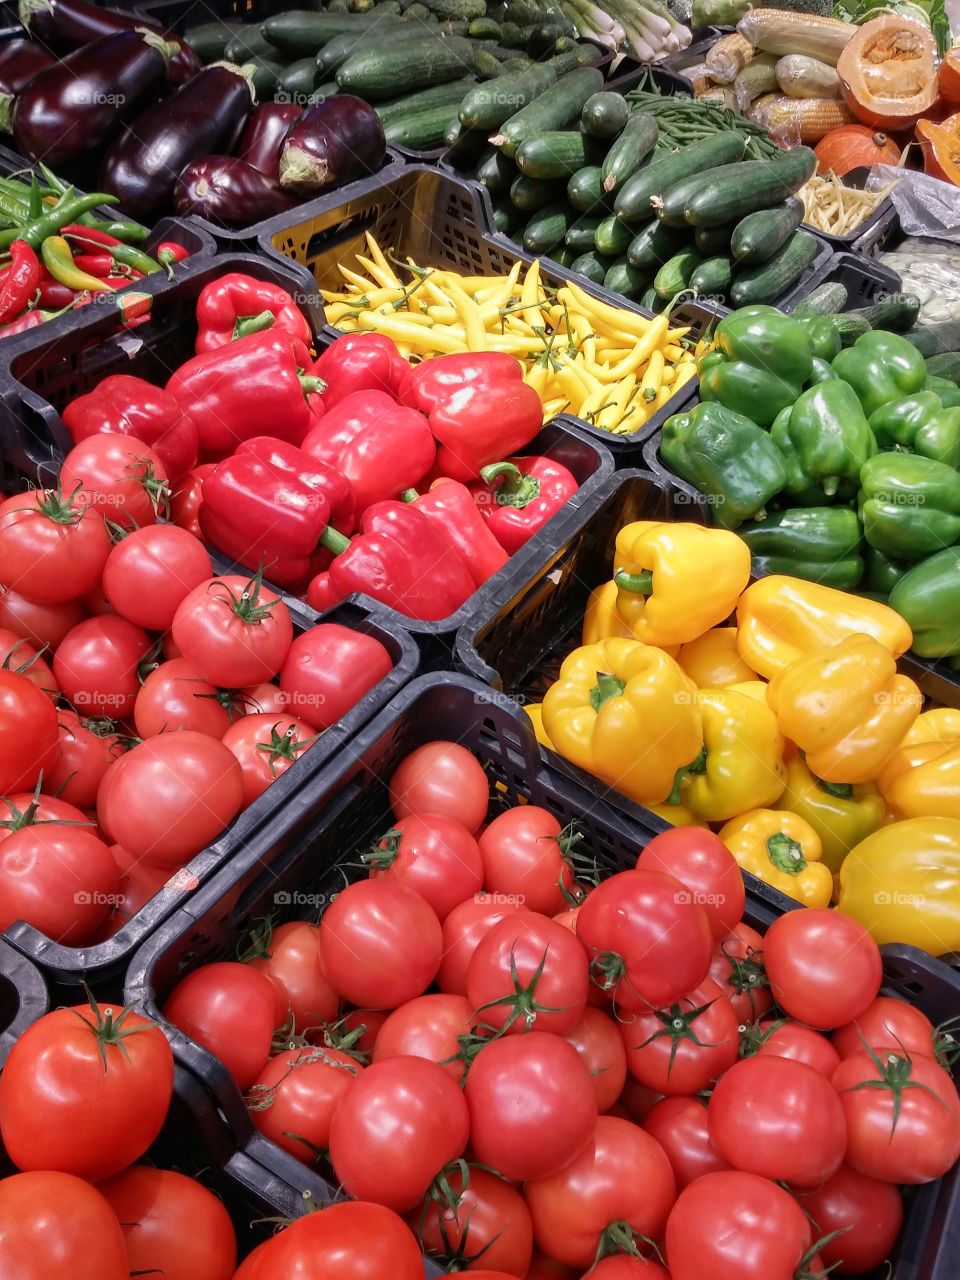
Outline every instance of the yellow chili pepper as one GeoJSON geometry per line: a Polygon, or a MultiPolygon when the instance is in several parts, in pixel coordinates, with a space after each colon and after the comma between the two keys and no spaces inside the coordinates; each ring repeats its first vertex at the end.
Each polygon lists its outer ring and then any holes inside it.
{"type": "Polygon", "coordinates": [[[698,690],[696,699],[701,711],[704,747],[700,757],[677,776],[669,802],[683,802],[701,819],[711,822],[725,821],[749,809],[765,808],[778,800],[785,786],[786,774],[783,758],[784,742],[774,715],[768,706],[741,692],[727,688],[698,690]]]}
{"type": "Polygon", "coordinates": [[[885,821],[885,805],[882,797],[873,784],[830,783],[816,777],[802,758],[797,755],[787,761],[787,786],[778,803],[781,808],[796,814],[811,825],[821,840],[823,861],[835,875],[850,850],[878,828],[885,821]]]}
{"type": "Polygon", "coordinates": [[[755,674],[740,656],[737,647],[737,628],[729,626],[716,626],[681,646],[678,658],[679,664],[700,688],[722,688],[744,681],[752,681],[755,674]]]}
{"type": "Polygon", "coordinates": [[[754,809],[726,823],[719,835],[742,869],[756,876],[767,884],[808,907],[821,908],[828,906],[833,890],[833,874],[821,861],[821,842],[813,827],[802,818],[791,812],[769,809],[754,809]]]}
{"type": "Polygon", "coordinates": [[[644,402],[649,403],[655,400],[664,380],[665,363],[664,354],[660,351],[652,351],[642,378],[639,392],[644,402]]]}

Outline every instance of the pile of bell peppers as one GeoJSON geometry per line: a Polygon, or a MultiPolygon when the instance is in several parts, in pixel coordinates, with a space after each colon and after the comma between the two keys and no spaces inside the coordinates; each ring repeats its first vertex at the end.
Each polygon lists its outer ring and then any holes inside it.
{"type": "Polygon", "coordinates": [[[323,610],[360,591],[414,619],[437,621],[453,613],[569,500],[579,486],[573,474],[553,458],[519,453],[541,431],[542,405],[515,357],[499,352],[452,354],[409,365],[389,338],[375,334],[346,334],[313,358],[311,328],[290,294],[274,284],[232,272],[207,285],[198,296],[196,353],[160,388],[127,374],[109,377],[65,408],[64,422],[75,441],[97,432],[122,432],[157,450],[174,484],[172,518],[236,561],[323,610]]]}
{"type": "Polygon", "coordinates": [[[579,647],[566,656],[542,703],[526,706],[540,743],[674,825],[701,825],[716,830],[743,869],[808,906],[836,905],[861,921],[880,942],[909,941],[939,955],[960,948],[960,710],[924,710],[921,691],[896,665],[914,639],[905,619],[886,604],[797,577],[775,574],[753,581],[747,544],[732,531],[686,523],[635,522],[619,529],[611,577],[590,593],[579,647]]]}
{"type": "Polygon", "coordinates": [[[699,358],[700,403],[664,423],[659,450],[664,466],[705,494],[714,524],[737,532],[752,551],[754,572],[788,574],[886,601],[911,625],[913,651],[920,657],[960,659],[960,389],[949,380],[930,375],[922,355],[903,336],[878,330],[862,334],[848,347],[844,316],[795,319],[768,306],[751,306],[729,315],[717,327],[712,348],[699,358]]]}

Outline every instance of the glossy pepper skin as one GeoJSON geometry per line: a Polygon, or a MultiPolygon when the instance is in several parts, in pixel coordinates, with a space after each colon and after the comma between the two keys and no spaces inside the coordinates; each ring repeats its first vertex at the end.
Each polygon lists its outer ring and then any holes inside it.
{"type": "Polygon", "coordinates": [[[397,398],[402,380],[410,369],[391,339],[379,334],[363,333],[342,335],[317,357],[313,371],[327,384],[322,398],[328,409],[353,393],[365,391],[380,391],[397,398]]]}
{"type": "Polygon", "coordinates": [[[843,480],[855,485],[865,461],[877,452],[876,441],[853,390],[838,379],[817,384],[801,394],[788,416],[778,417],[771,434],[774,443],[792,465],[789,491],[800,491],[811,484],[821,485],[828,498],[837,493],[843,480]]]}
{"type": "Polygon", "coordinates": [[[198,329],[195,349],[198,354],[216,349],[248,334],[271,328],[284,332],[308,346],[313,342],[309,324],[289,293],[277,285],[237,272],[229,272],[202,288],[196,306],[198,329]]]}
{"type": "Polygon", "coordinates": [[[838,329],[831,316],[813,316],[801,318],[798,322],[806,332],[811,345],[814,359],[830,362],[840,353],[842,343],[838,329]]]}
{"type": "Polygon", "coordinates": [[[664,802],[672,788],[676,772],[696,759],[702,746],[701,713],[694,695],[694,686],[675,661],[659,649],[631,640],[613,638],[573,650],[562,663],[558,678],[543,699],[543,726],[558,753],[640,804],[664,802]]]}
{"type": "Polygon", "coordinates": [[[547,456],[512,457],[480,469],[482,483],[471,484],[470,488],[483,518],[500,544],[510,555],[518,550],[543,527],[552,516],[562,509],[578,490],[577,480],[563,464],[547,456]]]}
{"type": "Polygon", "coordinates": [[[107,376],[93,390],[72,400],[63,410],[63,420],[75,444],[93,435],[103,433],[129,435],[155,450],[163,463],[171,482],[178,484],[196,464],[199,444],[197,427],[190,414],[165,390],[135,376],[120,374],[107,376]]]}
{"type": "Polygon", "coordinates": [[[610,580],[597,587],[591,592],[585,608],[582,632],[582,645],[590,645],[609,638],[633,638],[631,628],[617,610],[617,600],[619,592],[615,582],[610,580]]]}
{"type": "Polygon", "coordinates": [[[874,780],[920,713],[923,695],[912,680],[896,673],[896,660],[881,644],[865,635],[857,634],[801,657],[773,678],[767,688],[767,701],[777,715],[782,733],[804,753],[809,767],[816,776],[833,783],[860,783],[874,780]]]}
{"type": "Polygon", "coordinates": [[[485,523],[469,489],[459,482],[441,477],[431,485],[429,491],[413,499],[413,505],[433,522],[448,538],[469,570],[475,586],[479,587],[508,561],[508,554],[485,523]]]}
{"type": "Polygon", "coordinates": [[[852,850],[841,867],[839,909],[859,920],[879,944],[898,942],[916,946],[936,956],[960,950],[960,819],[920,817],[895,822],[876,831],[852,850]]]}
{"type": "Polygon", "coordinates": [[[906,450],[941,462],[955,468],[960,464],[960,408],[943,408],[940,397],[934,391],[924,390],[913,395],[889,402],[873,412],[869,420],[880,450],[906,450]]]}
{"type": "Polygon", "coordinates": [[[777,890],[809,907],[822,908],[829,906],[833,888],[833,874],[822,861],[822,846],[818,834],[805,819],[792,812],[767,808],[757,808],[741,814],[725,824],[718,834],[741,868],[777,890]]]}
{"type": "Polygon", "coordinates": [[[766,679],[770,679],[799,657],[858,633],[869,635],[883,645],[896,658],[911,647],[911,629],[893,608],[821,585],[782,575],[773,575],[752,583],[742,595],[737,611],[738,649],[745,662],[766,679]]]}
{"type": "Polygon", "coordinates": [[[732,532],[683,522],[665,523],[643,521],[630,523],[619,530],[615,541],[614,578],[618,588],[617,610],[630,627],[633,637],[646,644],[658,646],[683,644],[726,619],[735,607],[736,601],[750,579],[750,556],[742,541],[732,532]]]}
{"type": "Polygon", "coordinates": [[[851,590],[860,584],[864,572],[862,527],[855,511],[841,507],[808,507],[790,509],[769,513],[764,520],[746,523],[737,532],[751,551],[754,574],[787,574],[840,589],[851,590]]]}
{"type": "Polygon", "coordinates": [[[884,768],[878,780],[879,791],[899,818],[936,817],[960,819],[960,710],[943,707],[921,714],[884,768]]]}
{"type": "Polygon", "coordinates": [[[911,563],[897,560],[867,544],[863,548],[865,571],[862,584],[863,589],[887,597],[897,583],[912,567],[911,563]]]}
{"type": "Polygon", "coordinates": [[[734,626],[713,628],[682,646],[678,655],[678,663],[700,689],[713,688],[722,688],[742,682],[754,680],[756,675],[740,656],[737,647],[737,632],[734,626]]]}
{"type": "Polygon", "coordinates": [[[883,405],[923,389],[928,378],[924,358],[914,346],[900,335],[883,331],[871,331],[858,338],[854,345],[840,352],[831,363],[839,378],[852,387],[868,417],[883,405]]]}
{"type": "Polygon", "coordinates": [[[743,308],[727,317],[718,325],[714,340],[716,349],[699,362],[700,396],[703,401],[716,401],[761,426],[769,426],[782,409],[796,400],[811,373],[813,351],[807,331],[801,323],[771,307],[757,305],[743,308]]]}
{"type": "Polygon", "coordinates": [[[10,247],[11,262],[0,284],[0,324],[12,321],[27,307],[36,291],[41,279],[41,265],[33,248],[25,240],[15,240],[10,247]]]}
{"type": "Polygon", "coordinates": [[[950,547],[928,557],[905,573],[890,591],[890,607],[902,615],[913,632],[913,651],[922,658],[939,658],[960,654],[960,547],[950,547]]]}
{"type": "Polygon", "coordinates": [[[867,542],[881,552],[901,560],[918,560],[952,545],[960,538],[960,474],[952,467],[929,458],[900,453],[877,455],[862,467],[858,505],[867,542]]]}
{"type": "Polygon", "coordinates": [[[667,467],[706,496],[714,522],[726,529],[736,529],[747,519],[761,517],[769,500],[783,489],[787,481],[787,472],[783,457],[767,433],[754,422],[718,403],[699,403],[688,413],[674,415],[663,425],[659,456],[667,467]]]}
{"type": "Polygon", "coordinates": [[[874,784],[829,783],[815,776],[801,756],[797,754],[787,761],[787,785],[778,802],[781,809],[787,810],[805,820],[816,832],[822,844],[822,862],[836,875],[842,862],[853,847],[882,825],[886,816],[886,803],[874,784]]]}

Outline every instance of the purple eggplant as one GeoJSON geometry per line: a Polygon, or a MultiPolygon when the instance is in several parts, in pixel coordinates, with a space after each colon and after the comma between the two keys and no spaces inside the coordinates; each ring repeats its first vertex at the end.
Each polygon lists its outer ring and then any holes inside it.
{"type": "Polygon", "coordinates": [[[207,66],[179,90],[138,117],[118,137],[105,155],[101,172],[101,189],[117,196],[125,213],[135,218],[151,219],[170,210],[178,175],[190,163],[212,153],[227,154],[234,148],[252,108],[253,94],[251,82],[240,68],[224,63],[207,66]]]}
{"type": "Polygon", "coordinates": [[[278,173],[280,155],[284,140],[291,127],[303,114],[303,108],[293,103],[266,102],[254,107],[236,149],[237,156],[247,164],[276,180],[278,173]]]}
{"type": "Polygon", "coordinates": [[[310,109],[292,126],[284,141],[279,164],[279,177],[282,188],[303,194],[320,192],[346,183],[378,168],[385,153],[386,145],[383,127],[375,110],[359,98],[339,94],[326,99],[310,109]]]}
{"type": "Polygon", "coordinates": [[[175,212],[179,215],[195,214],[228,227],[248,225],[290,210],[298,201],[284,192],[277,181],[239,158],[219,155],[209,155],[188,165],[181,173],[177,181],[174,198],[175,212]]]}
{"type": "Polygon", "coordinates": [[[122,125],[160,91],[166,79],[169,46],[154,32],[125,31],[109,35],[73,53],[35,76],[15,101],[12,110],[12,131],[18,149],[32,160],[42,160],[53,167],[76,161],[103,148],[122,125]]]}
{"type": "Polygon", "coordinates": [[[37,74],[53,64],[55,56],[41,45],[28,39],[16,37],[0,43],[0,94],[18,95],[37,74]]]}

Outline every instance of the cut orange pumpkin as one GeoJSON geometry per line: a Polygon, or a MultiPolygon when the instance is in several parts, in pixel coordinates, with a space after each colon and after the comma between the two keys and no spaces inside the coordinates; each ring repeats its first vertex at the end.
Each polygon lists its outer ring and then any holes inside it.
{"type": "Polygon", "coordinates": [[[890,13],[875,18],[860,27],[842,51],[837,66],[844,98],[853,114],[865,124],[890,131],[907,128],[928,112],[938,96],[938,78],[936,72],[936,47],[929,28],[909,18],[890,13]]]}
{"type": "Polygon", "coordinates": [[[944,100],[952,105],[960,105],[960,50],[951,47],[945,55],[941,64],[939,76],[940,80],[940,95],[944,100]]]}
{"type": "Polygon", "coordinates": [[[960,114],[955,114],[938,123],[928,119],[921,119],[917,124],[916,133],[921,146],[924,163],[924,171],[929,175],[960,186],[960,114]]]}

